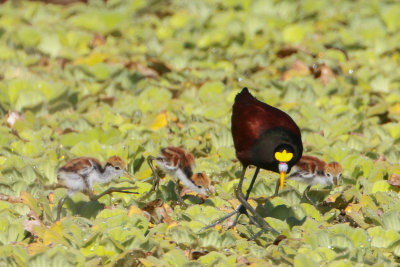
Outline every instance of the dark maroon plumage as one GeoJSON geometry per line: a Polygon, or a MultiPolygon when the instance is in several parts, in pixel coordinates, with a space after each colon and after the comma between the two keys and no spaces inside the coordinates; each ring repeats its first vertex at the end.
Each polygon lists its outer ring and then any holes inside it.
{"type": "Polygon", "coordinates": [[[236,195],[241,204],[231,213],[201,229],[203,230],[207,229],[225,220],[235,214],[238,214],[236,218],[231,226],[235,225],[240,215],[244,214],[248,215],[248,211],[253,215],[248,218],[265,230],[270,230],[275,232],[254,209],[247,201],[249,197],[260,169],[264,169],[280,173],[280,184],[283,188],[286,173],[298,162],[302,155],[303,150],[300,131],[297,125],[289,115],[282,111],[258,100],[251,95],[246,87],[236,96],[233,107],[232,116],[232,135],[237,157],[242,164],[243,168],[239,183],[236,191],[236,195]],[[243,195],[242,188],[246,170],[249,165],[253,165],[257,167],[247,191],[246,196],[243,195]]]}
{"type": "Polygon", "coordinates": [[[282,146],[294,154],[293,158],[289,163],[289,167],[293,166],[301,157],[303,148],[302,149],[301,134],[299,128],[290,116],[282,111],[258,100],[251,95],[246,87],[236,96],[232,114],[232,134],[237,157],[244,166],[252,165],[273,171],[278,172],[278,162],[275,160],[274,155],[278,148],[282,146]]]}

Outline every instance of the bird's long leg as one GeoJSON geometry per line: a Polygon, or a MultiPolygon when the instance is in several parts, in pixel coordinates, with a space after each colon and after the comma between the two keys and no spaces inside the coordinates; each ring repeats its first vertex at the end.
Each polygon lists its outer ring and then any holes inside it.
{"type": "Polygon", "coordinates": [[[308,185],[305,190],[303,194],[303,195],[311,204],[315,206],[315,204],[311,199],[308,194],[309,191],[312,185],[308,185]]]}
{"type": "Polygon", "coordinates": [[[105,195],[110,194],[116,192],[120,193],[124,193],[139,194],[136,192],[126,191],[128,190],[137,189],[138,187],[134,186],[136,187],[113,187],[109,188],[103,192],[97,195],[90,197],[91,200],[96,201],[105,195]]]}
{"type": "Polygon", "coordinates": [[[151,169],[153,173],[155,179],[153,183],[153,185],[150,191],[152,191],[157,190],[158,192],[159,186],[160,178],[157,173],[152,163],[152,161],[156,159],[156,158],[150,155],[150,156],[147,157],[147,162],[151,169]]]}
{"type": "Polygon", "coordinates": [[[278,178],[277,182],[274,195],[271,197],[275,197],[278,196],[280,185],[280,181],[278,178]]]}
{"type": "Polygon", "coordinates": [[[263,231],[270,231],[275,233],[279,233],[271,227],[254,209],[247,201],[244,196],[242,190],[243,183],[245,171],[246,171],[246,165],[245,167],[244,165],[242,174],[237,188],[236,189],[236,196],[241,203],[247,211],[251,213],[253,216],[254,221],[261,227],[263,231]]]}
{"type": "Polygon", "coordinates": [[[69,196],[67,193],[64,197],[59,200],[57,207],[57,214],[56,221],[59,221],[60,219],[61,210],[63,205],[65,201],[69,196]]]}
{"type": "MultiPolygon", "coordinates": [[[[215,226],[226,220],[236,214],[238,214],[237,215],[234,221],[229,227],[230,228],[234,227],[237,223],[238,219],[239,218],[241,214],[246,214],[252,222],[253,223],[258,225],[258,223],[250,216],[248,214],[245,207],[241,204],[234,210],[234,211],[230,213],[219,219],[213,223],[206,226],[202,228],[199,232],[200,232],[215,226]]],[[[260,168],[257,167],[252,179],[252,180],[245,196],[246,202],[249,197],[257,176],[259,172],[260,168]]],[[[243,167],[242,177],[244,178],[244,174],[247,167],[243,167]]]]}
{"type": "Polygon", "coordinates": [[[179,181],[178,179],[176,182],[175,180],[175,184],[174,189],[177,196],[177,199],[180,206],[185,207],[186,207],[186,205],[183,200],[180,194],[179,181]]]}
{"type": "MultiPolygon", "coordinates": [[[[250,218],[246,210],[242,204],[240,204],[236,210],[237,210],[237,215],[233,222],[229,227],[230,228],[234,227],[236,225],[241,214],[245,214],[250,218]]],[[[248,187],[245,198],[246,202],[249,199],[250,193],[254,185],[256,179],[261,168],[257,167],[254,174],[249,187],[248,187]]]]}

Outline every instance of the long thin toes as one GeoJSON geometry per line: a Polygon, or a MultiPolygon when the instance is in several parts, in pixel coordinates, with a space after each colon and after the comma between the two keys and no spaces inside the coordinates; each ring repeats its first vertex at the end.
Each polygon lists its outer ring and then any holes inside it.
{"type": "Polygon", "coordinates": [[[199,232],[201,232],[205,230],[213,227],[221,223],[231,217],[239,212],[238,208],[237,210],[236,208],[234,211],[229,214],[225,215],[225,216],[220,218],[213,223],[206,226],[200,229],[199,232]]]}
{"type": "Polygon", "coordinates": [[[255,239],[260,236],[260,235],[266,231],[267,230],[263,229],[261,230],[255,234],[249,239],[250,241],[255,239]]]}
{"type": "Polygon", "coordinates": [[[137,192],[127,191],[121,190],[123,191],[118,191],[116,192],[123,193],[136,194],[140,194],[137,192]]]}

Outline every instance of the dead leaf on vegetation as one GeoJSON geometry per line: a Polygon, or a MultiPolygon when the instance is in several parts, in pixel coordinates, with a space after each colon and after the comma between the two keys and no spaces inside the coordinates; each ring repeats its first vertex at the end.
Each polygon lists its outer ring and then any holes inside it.
{"type": "Polygon", "coordinates": [[[303,62],[299,60],[295,60],[291,65],[289,69],[284,72],[281,76],[281,80],[285,81],[290,79],[294,77],[301,76],[306,76],[310,74],[311,73],[309,67],[303,62]]]}
{"type": "Polygon", "coordinates": [[[392,173],[388,181],[389,184],[396,187],[400,187],[400,175],[396,174],[397,173],[392,173]]]}
{"type": "Polygon", "coordinates": [[[78,133],[80,132],[72,128],[65,128],[63,129],[56,129],[54,130],[57,135],[62,135],[70,133],[78,133]]]}
{"type": "Polygon", "coordinates": [[[94,32],[93,37],[90,44],[91,48],[95,48],[106,44],[107,40],[103,35],[96,33],[95,34],[94,32]]]}
{"type": "Polygon", "coordinates": [[[319,64],[317,65],[313,65],[313,67],[311,69],[314,76],[314,78],[319,79],[322,84],[325,85],[329,83],[332,80],[336,78],[336,76],[332,69],[325,64],[319,64]]]}

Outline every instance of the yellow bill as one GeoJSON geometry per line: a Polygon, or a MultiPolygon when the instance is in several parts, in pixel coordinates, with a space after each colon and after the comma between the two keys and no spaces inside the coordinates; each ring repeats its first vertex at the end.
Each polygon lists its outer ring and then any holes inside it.
{"type": "Polygon", "coordinates": [[[283,189],[284,188],[284,184],[286,173],[287,172],[280,172],[280,189],[283,189]]]}

